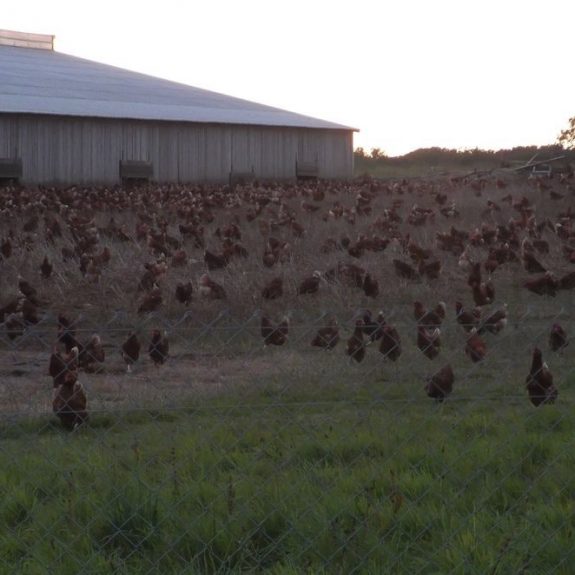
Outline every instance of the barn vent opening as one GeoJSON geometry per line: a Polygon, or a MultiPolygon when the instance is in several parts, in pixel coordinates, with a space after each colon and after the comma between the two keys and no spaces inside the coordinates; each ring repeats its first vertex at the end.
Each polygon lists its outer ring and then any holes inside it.
{"type": "Polygon", "coordinates": [[[119,173],[121,180],[125,183],[133,184],[149,182],[152,179],[154,174],[153,165],[151,161],[137,160],[120,160],[119,167],[119,173]]]}
{"type": "Polygon", "coordinates": [[[23,171],[22,160],[19,158],[0,158],[0,185],[5,185],[19,182],[22,177],[23,171]]]}
{"type": "Polygon", "coordinates": [[[296,161],[296,176],[297,180],[314,180],[318,179],[319,175],[319,169],[316,162],[308,162],[296,161]]]}

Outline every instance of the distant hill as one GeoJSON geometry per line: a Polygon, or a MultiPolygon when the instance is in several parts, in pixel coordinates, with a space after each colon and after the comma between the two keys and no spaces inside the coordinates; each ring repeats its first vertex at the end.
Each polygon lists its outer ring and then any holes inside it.
{"type": "Polygon", "coordinates": [[[565,149],[558,145],[537,147],[533,146],[526,146],[505,150],[485,150],[477,149],[460,151],[436,147],[418,149],[402,156],[390,157],[383,155],[377,150],[367,153],[359,147],[354,153],[355,171],[356,176],[367,174],[376,177],[405,177],[456,172],[480,171],[515,167],[527,162],[537,154],[537,160],[543,160],[565,154],[566,159],[558,162],[555,166],[559,169],[568,163],[575,163],[575,151],[565,149]]]}

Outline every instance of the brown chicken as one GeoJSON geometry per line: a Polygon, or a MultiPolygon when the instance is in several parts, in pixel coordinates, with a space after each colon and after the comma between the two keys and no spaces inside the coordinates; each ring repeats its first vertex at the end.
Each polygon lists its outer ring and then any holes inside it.
{"type": "Polygon", "coordinates": [[[547,270],[536,258],[534,254],[534,249],[530,242],[525,237],[521,245],[521,260],[523,268],[529,273],[545,273],[547,270]]]}
{"type": "Polygon", "coordinates": [[[529,273],[533,274],[538,273],[545,273],[547,270],[536,258],[534,254],[530,252],[524,252],[521,257],[522,261],[523,268],[529,273]]]}
{"type": "Polygon", "coordinates": [[[204,250],[204,262],[206,263],[207,269],[211,271],[224,268],[228,263],[228,258],[225,257],[225,255],[215,254],[208,250],[204,250]]]}
{"type": "Polygon", "coordinates": [[[297,289],[297,295],[312,294],[317,293],[319,289],[321,280],[321,273],[318,271],[314,271],[312,276],[303,279],[297,289]]]}
{"type": "Polygon", "coordinates": [[[203,274],[199,280],[199,291],[201,295],[210,299],[226,299],[226,294],[225,289],[219,284],[210,278],[208,274],[203,274]]]}
{"type": "Polygon", "coordinates": [[[353,360],[359,363],[364,359],[366,351],[365,347],[365,343],[363,339],[363,333],[364,323],[362,319],[358,319],[355,323],[354,331],[351,337],[347,340],[346,354],[353,360]]]}
{"type": "Polygon", "coordinates": [[[36,306],[40,306],[40,302],[38,298],[37,291],[30,283],[25,280],[19,275],[19,280],[18,287],[21,294],[36,306]]]}
{"type": "Polygon", "coordinates": [[[72,348],[77,347],[80,353],[83,351],[83,346],[76,338],[75,323],[63,314],[59,314],[58,319],[58,341],[64,344],[67,353],[71,352],[72,348]]]}
{"type": "Polygon", "coordinates": [[[555,352],[560,351],[565,348],[569,344],[567,334],[563,327],[559,323],[554,323],[551,329],[549,336],[549,346],[551,350],[555,352]]]}
{"type": "Polygon", "coordinates": [[[363,282],[363,290],[366,297],[376,298],[379,294],[379,282],[368,273],[366,273],[363,282]]]}
{"type": "Polygon", "coordinates": [[[558,396],[558,391],[553,382],[553,377],[547,365],[543,363],[541,350],[537,347],[533,350],[531,370],[526,379],[526,385],[531,403],[536,407],[542,404],[548,403],[550,404],[554,403],[558,396]]]}
{"type": "Polygon", "coordinates": [[[187,283],[178,282],[175,292],[175,297],[178,302],[182,304],[187,306],[191,303],[193,294],[193,285],[191,281],[185,282],[187,283]]]}
{"type": "Polygon", "coordinates": [[[362,320],[363,324],[362,329],[363,333],[369,338],[370,342],[373,342],[380,339],[383,333],[382,329],[385,324],[385,320],[384,315],[382,311],[379,312],[377,317],[374,321],[372,314],[370,310],[365,310],[362,315],[362,320]]]}
{"type": "Polygon", "coordinates": [[[433,360],[439,354],[441,345],[440,336],[441,332],[439,328],[431,329],[422,326],[418,326],[417,335],[417,345],[419,350],[429,359],[433,360]]]}
{"type": "Polygon", "coordinates": [[[523,285],[527,290],[538,295],[548,295],[552,297],[556,296],[559,286],[559,282],[550,272],[546,272],[543,276],[525,281],[523,285]]]}
{"type": "Polygon", "coordinates": [[[77,381],[78,373],[76,370],[67,370],[61,383],[55,391],[53,402],[53,411],[59,418],[64,428],[70,430],[74,430],[81,425],[88,421],[87,402],[86,396],[82,385],[77,381]]]}
{"type": "Polygon", "coordinates": [[[314,338],[310,344],[314,347],[318,347],[329,350],[334,349],[339,342],[340,339],[338,326],[336,320],[332,318],[328,322],[324,327],[319,328],[314,338]]]}
{"type": "Polygon", "coordinates": [[[436,373],[434,375],[427,378],[427,382],[424,389],[429,397],[434,399],[440,403],[452,392],[454,380],[454,374],[451,365],[447,364],[436,373]]]}
{"type": "Polygon", "coordinates": [[[64,352],[65,353],[60,352],[57,346],[55,346],[50,358],[48,372],[53,380],[53,387],[55,388],[63,384],[65,376],[68,371],[77,371],[78,367],[78,363],[79,351],[77,347],[73,348],[70,353],[64,352]]]}
{"type": "Polygon", "coordinates": [[[493,334],[497,334],[503,330],[506,326],[508,322],[507,315],[507,304],[505,304],[501,309],[497,310],[482,321],[480,323],[478,327],[478,333],[481,334],[487,331],[493,334]]]}
{"type": "MultiPolygon", "coordinates": [[[[561,277],[558,281],[558,289],[565,290],[570,290],[575,288],[575,271],[572,271],[561,277]]],[[[575,257],[573,262],[575,264],[575,257]]]]}
{"type": "Polygon", "coordinates": [[[152,338],[148,348],[149,356],[153,363],[157,367],[165,363],[169,356],[169,341],[166,333],[162,334],[161,330],[154,329],[152,333],[152,338]]]}
{"type": "Polygon", "coordinates": [[[472,293],[475,305],[481,307],[492,303],[495,297],[495,289],[493,283],[490,281],[479,284],[472,285],[472,293]]]}
{"type": "Polygon", "coordinates": [[[79,364],[82,369],[89,373],[92,373],[99,370],[105,359],[105,352],[99,335],[95,333],[84,347],[82,352],[79,357],[79,364]]]}
{"type": "Polygon", "coordinates": [[[483,360],[486,354],[487,350],[485,343],[478,333],[477,328],[473,328],[467,338],[465,349],[466,355],[475,363],[483,360]]]}
{"type": "Polygon", "coordinates": [[[135,332],[132,332],[124,343],[123,343],[121,351],[123,359],[126,364],[127,368],[127,373],[130,373],[132,365],[138,361],[140,353],[141,345],[135,332]]]}
{"type": "Polygon", "coordinates": [[[402,352],[400,336],[396,328],[388,324],[385,324],[382,329],[382,333],[379,347],[379,351],[384,357],[384,359],[388,359],[395,362],[400,356],[402,352]]]}
{"type": "Polygon", "coordinates": [[[420,262],[418,269],[420,276],[426,276],[430,280],[438,279],[440,276],[442,268],[442,264],[439,260],[435,260],[428,263],[424,262],[420,262]]]}
{"type": "Polygon", "coordinates": [[[276,277],[269,281],[264,287],[262,291],[262,298],[270,300],[277,299],[283,296],[283,279],[280,277],[276,277]]]}
{"type": "Polygon", "coordinates": [[[472,289],[475,285],[479,285],[482,283],[481,268],[481,263],[471,263],[471,268],[469,274],[467,283],[472,289]]]}
{"type": "Polygon", "coordinates": [[[44,279],[48,279],[51,277],[53,270],[53,266],[50,262],[47,255],[45,255],[45,256],[40,267],[40,271],[42,276],[44,279]]]}
{"type": "Polygon", "coordinates": [[[463,305],[460,301],[456,301],[455,308],[456,306],[456,321],[463,327],[466,332],[470,332],[472,329],[477,327],[479,322],[481,313],[480,308],[476,308],[471,312],[464,310],[463,305]]]}
{"type": "Polygon", "coordinates": [[[393,259],[393,263],[395,271],[398,276],[403,279],[412,280],[416,280],[420,279],[420,275],[418,271],[409,264],[397,259],[393,259]]]}
{"type": "Polygon", "coordinates": [[[145,296],[139,306],[137,311],[139,314],[143,313],[147,313],[155,311],[160,308],[163,302],[163,297],[159,286],[155,285],[153,289],[145,296]]]}
{"type": "Polygon", "coordinates": [[[261,319],[261,323],[260,328],[261,334],[264,339],[264,347],[271,345],[280,346],[286,343],[289,330],[289,317],[285,316],[279,324],[274,327],[270,319],[264,314],[261,319]]]}
{"type": "Polygon", "coordinates": [[[418,326],[423,326],[429,328],[436,328],[441,326],[446,314],[446,304],[443,302],[439,302],[437,306],[432,310],[426,310],[421,302],[415,300],[414,305],[414,316],[417,322],[418,326]]]}

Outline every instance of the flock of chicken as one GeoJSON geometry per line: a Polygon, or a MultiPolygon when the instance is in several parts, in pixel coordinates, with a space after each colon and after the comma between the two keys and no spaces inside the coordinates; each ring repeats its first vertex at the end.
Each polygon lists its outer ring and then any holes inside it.
{"type": "MultiPolygon", "coordinates": [[[[465,353],[473,363],[483,360],[487,352],[485,333],[498,334],[507,324],[507,306],[481,311],[496,302],[496,278],[500,269],[512,269],[528,275],[519,286],[538,296],[556,297],[560,292],[575,289],[575,272],[569,269],[575,262],[575,212],[569,203],[574,193],[571,173],[555,183],[538,181],[513,196],[504,180],[473,177],[438,181],[375,181],[255,184],[239,187],[155,185],[143,188],[0,189],[0,219],[4,235],[0,239],[0,325],[9,341],[17,341],[51,309],[59,313],[57,343],[51,356],[49,372],[54,382],[54,410],[67,428],[73,428],[87,419],[86,398],[78,379],[78,371],[96,372],[106,357],[98,334],[83,344],[76,339],[75,327],[64,307],[44,295],[58,281],[59,291],[78,298],[78,285],[102,285],[113,279],[111,270],[121,245],[132,246],[149,255],[131,292],[136,317],[163,309],[172,302],[189,309],[199,300],[230,301],[228,286],[218,275],[221,271],[253,261],[261,272],[254,277],[255,291],[246,300],[263,308],[260,329],[264,345],[282,346],[289,340],[290,314],[276,322],[270,309],[293,296],[312,300],[339,286],[357,293],[359,309],[381,295],[380,283],[395,275],[401,287],[425,283],[433,288],[437,280],[463,271],[474,307],[466,310],[461,292],[454,303],[455,316],[465,333],[465,353]],[[294,250],[310,232],[326,225],[316,256],[334,265],[295,277],[294,250]],[[487,196],[479,222],[466,229],[454,226],[465,206],[466,195],[476,201],[487,196]],[[37,268],[42,286],[32,279],[25,254],[34,254],[44,252],[37,268]],[[198,277],[175,282],[174,275],[200,264],[198,277]],[[243,244],[248,227],[260,235],[259,245],[243,244]],[[539,217],[537,203],[558,208],[549,216],[539,217]],[[548,270],[549,253],[561,254],[553,260],[560,273],[548,270]],[[76,268],[74,286],[60,280],[76,268]],[[369,258],[379,261],[377,269],[363,264],[369,258]],[[17,285],[18,293],[5,299],[11,285],[17,285]],[[418,234],[429,227],[435,235],[418,234]],[[460,206],[453,198],[460,193],[460,206]],[[337,224],[341,233],[332,233],[337,224]],[[20,255],[19,264],[10,265],[20,255]]],[[[370,345],[375,343],[385,360],[397,361],[402,353],[401,336],[380,312],[375,318],[367,311],[356,314],[353,332],[345,344],[350,361],[362,362],[370,345]]],[[[423,355],[432,361],[441,351],[441,327],[448,308],[444,302],[429,310],[415,301],[416,345],[423,355]]],[[[552,403],[558,395],[551,374],[536,347],[526,385],[532,404],[552,403]]],[[[452,390],[453,367],[446,365],[427,380],[427,394],[441,402],[452,390]]],[[[310,346],[333,350],[341,339],[335,315],[315,334],[310,346]]],[[[156,329],[149,339],[148,354],[154,365],[160,366],[169,356],[168,337],[156,329]]],[[[120,346],[128,373],[140,358],[141,345],[136,329],[120,346]]],[[[549,345],[556,352],[568,345],[566,330],[557,324],[550,326],[549,345]]]]}

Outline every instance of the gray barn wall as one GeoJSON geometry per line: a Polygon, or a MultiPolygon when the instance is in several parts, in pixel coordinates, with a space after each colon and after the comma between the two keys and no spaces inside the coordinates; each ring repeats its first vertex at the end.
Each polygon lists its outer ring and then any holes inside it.
{"type": "Polygon", "coordinates": [[[288,128],[236,125],[201,124],[27,115],[0,114],[0,157],[21,157],[23,164],[23,181],[27,183],[111,183],[119,181],[119,160],[147,160],[153,162],[155,180],[162,182],[223,182],[228,180],[230,172],[254,172],[257,177],[264,179],[295,178],[295,161],[317,163],[320,178],[350,178],[353,171],[352,131],[302,128],[288,128]]]}

